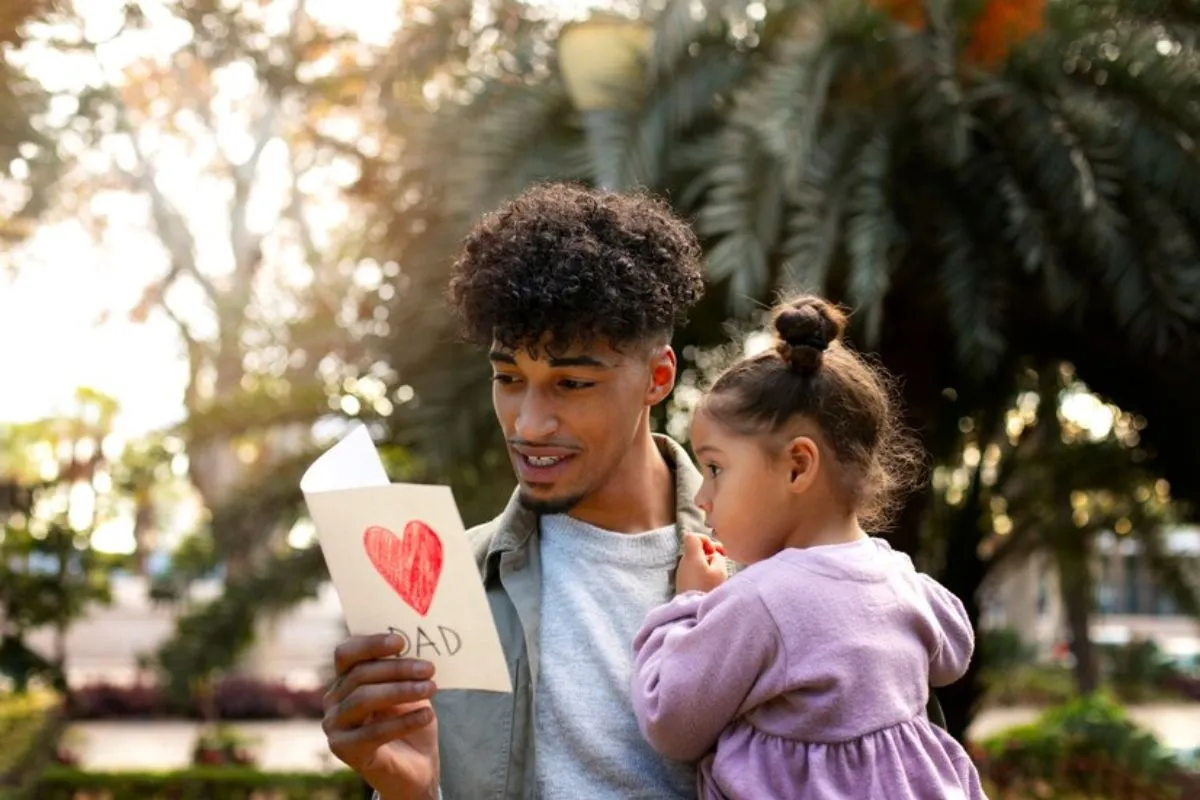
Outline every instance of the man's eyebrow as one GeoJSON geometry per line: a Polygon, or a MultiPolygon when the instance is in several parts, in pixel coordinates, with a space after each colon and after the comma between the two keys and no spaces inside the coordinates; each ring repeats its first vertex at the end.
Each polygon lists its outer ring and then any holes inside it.
{"type": "MultiPolygon", "coordinates": [[[[608,369],[611,365],[593,356],[583,354],[574,356],[551,357],[548,361],[548,365],[553,368],[562,368],[581,367],[603,369],[608,369]]],[[[505,350],[491,350],[489,354],[489,360],[494,363],[500,363],[508,365],[516,365],[515,355],[505,350]]]]}
{"type": "Polygon", "coordinates": [[[493,350],[489,352],[489,361],[496,363],[501,363],[515,365],[515,357],[510,353],[499,350],[493,350]]]}
{"type": "Polygon", "coordinates": [[[609,368],[610,365],[592,356],[586,355],[579,355],[575,356],[553,357],[549,360],[549,366],[557,368],[580,367],[587,367],[605,369],[609,368]]]}

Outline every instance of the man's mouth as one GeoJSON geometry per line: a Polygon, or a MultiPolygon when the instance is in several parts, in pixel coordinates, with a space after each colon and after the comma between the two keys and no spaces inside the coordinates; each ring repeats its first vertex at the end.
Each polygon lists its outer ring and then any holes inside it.
{"type": "Polygon", "coordinates": [[[569,457],[567,456],[530,456],[522,455],[523,459],[532,466],[540,468],[550,467],[555,465],[569,457]]]}
{"type": "Polygon", "coordinates": [[[513,451],[516,456],[516,465],[518,473],[525,483],[553,483],[568,463],[578,453],[570,449],[559,447],[536,447],[524,445],[513,446],[513,451]]]}

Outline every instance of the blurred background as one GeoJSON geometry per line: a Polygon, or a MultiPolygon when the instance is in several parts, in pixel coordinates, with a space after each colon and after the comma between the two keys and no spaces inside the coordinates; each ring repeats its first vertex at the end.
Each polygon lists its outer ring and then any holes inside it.
{"type": "Polygon", "coordinates": [[[364,788],[328,755],[318,720],[333,647],[346,633],[297,485],[304,467],[352,424],[368,423],[396,480],[449,482],[469,524],[496,514],[514,485],[490,407],[487,364],[456,342],[441,297],[456,244],[475,217],[536,180],[559,179],[660,192],[694,225],[706,248],[709,294],[676,341],[684,365],[680,387],[655,424],[681,439],[699,387],[729,353],[763,346],[750,332],[780,291],[820,290],[854,309],[852,340],[898,375],[908,414],[933,458],[932,482],[909,502],[891,539],[962,598],[977,624],[979,652],[966,679],[939,692],[951,733],[969,743],[994,797],[1200,797],[1200,528],[1193,523],[1200,494],[1200,154],[1200,6],[1193,0],[636,0],[600,6],[581,0],[2,0],[0,33],[0,794],[37,797],[360,797],[364,788]]]}

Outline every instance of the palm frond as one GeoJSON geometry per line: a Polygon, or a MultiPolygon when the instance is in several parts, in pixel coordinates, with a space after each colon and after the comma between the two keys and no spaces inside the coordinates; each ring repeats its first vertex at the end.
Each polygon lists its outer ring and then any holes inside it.
{"type": "Polygon", "coordinates": [[[676,142],[686,141],[696,124],[715,110],[719,100],[738,84],[747,67],[746,60],[724,47],[714,48],[698,48],[697,56],[688,60],[666,80],[650,86],[646,98],[641,104],[628,139],[623,162],[619,168],[625,182],[630,185],[659,186],[671,164],[670,153],[676,142]]]}
{"type": "Polygon", "coordinates": [[[1058,107],[1087,152],[1097,175],[1101,175],[1099,166],[1104,165],[1107,174],[1097,184],[1102,203],[1097,206],[1097,222],[1103,219],[1122,226],[1117,236],[1110,236],[1108,244],[1126,248],[1119,252],[1120,258],[1101,262],[1101,279],[1110,292],[1118,323],[1127,327],[1135,342],[1159,356],[1181,339],[1197,320],[1197,280],[1194,276],[1194,244],[1181,226],[1170,236],[1169,220],[1156,216],[1152,222],[1167,239],[1145,240],[1145,229],[1125,213],[1125,208],[1144,209],[1148,203],[1166,207],[1125,179],[1124,163],[1119,150],[1120,140],[1104,106],[1096,103],[1085,104],[1069,96],[1058,107]],[[1171,258],[1183,248],[1186,268],[1180,271],[1170,269],[1180,263],[1171,258]],[[1152,262],[1153,256],[1147,257],[1147,249],[1170,260],[1168,265],[1152,262]],[[1142,247],[1133,246],[1133,239],[1143,239],[1142,247]]]}
{"type": "Polygon", "coordinates": [[[725,0],[668,0],[664,8],[653,16],[653,45],[649,65],[649,73],[653,80],[660,80],[674,73],[681,62],[688,58],[692,47],[700,42],[724,39],[726,25],[724,15],[741,5],[725,0]]]}
{"type": "Polygon", "coordinates": [[[738,95],[732,117],[737,123],[754,129],[767,152],[782,165],[790,193],[794,195],[816,144],[829,100],[829,92],[840,68],[851,55],[849,48],[835,39],[836,33],[826,21],[813,15],[798,21],[790,35],[779,38],[768,61],[761,65],[738,95]]]}
{"type": "Polygon", "coordinates": [[[1141,315],[1152,328],[1144,335],[1153,337],[1154,352],[1161,355],[1186,343],[1190,333],[1200,325],[1200,252],[1195,233],[1168,202],[1134,184],[1127,184],[1124,203],[1133,222],[1149,290],[1148,305],[1151,310],[1141,315]]]}
{"type": "Polygon", "coordinates": [[[754,132],[744,127],[730,125],[722,135],[726,150],[719,161],[700,178],[708,187],[696,218],[696,228],[701,237],[715,241],[706,259],[709,278],[715,283],[728,282],[729,304],[736,314],[745,312],[767,293],[771,276],[768,255],[779,243],[783,227],[784,189],[782,178],[754,132]]]}
{"type": "Polygon", "coordinates": [[[883,302],[890,285],[891,269],[890,251],[898,236],[898,226],[893,216],[889,184],[891,176],[891,140],[887,129],[877,129],[856,156],[848,203],[846,227],[846,246],[849,257],[848,298],[864,321],[864,345],[872,349],[878,345],[883,319],[883,302]]]}
{"type": "Polygon", "coordinates": [[[1004,294],[1000,291],[1002,282],[1001,275],[976,247],[977,237],[959,210],[947,204],[938,215],[942,259],[938,266],[937,281],[945,300],[947,317],[955,336],[955,345],[961,366],[966,373],[977,380],[987,379],[995,372],[1006,346],[999,322],[1003,315],[1004,294]]]}
{"type": "Polygon", "coordinates": [[[925,145],[924,155],[935,162],[953,167],[961,165],[968,157],[973,120],[958,75],[954,3],[949,0],[925,0],[926,31],[919,34],[901,26],[893,33],[901,87],[912,118],[919,121],[920,139],[925,145]]]}
{"type": "Polygon", "coordinates": [[[1109,120],[1114,129],[1128,178],[1166,199],[1184,215],[1192,226],[1200,226],[1200,152],[1191,138],[1179,131],[1166,127],[1161,121],[1145,118],[1134,104],[1109,98],[1105,100],[1095,97],[1096,102],[1103,102],[1109,110],[1109,120]]]}
{"type": "Polygon", "coordinates": [[[463,219],[471,219],[534,180],[554,175],[569,175],[580,167],[579,143],[570,141],[562,129],[571,110],[569,100],[559,80],[548,80],[536,83],[505,82],[490,96],[463,107],[444,110],[424,139],[411,149],[437,167],[439,180],[444,186],[445,207],[450,215],[463,219]],[[547,155],[552,153],[562,161],[548,164],[547,155]]]}
{"type": "Polygon", "coordinates": [[[1078,38],[1057,43],[1056,49],[1043,56],[1049,63],[1045,68],[1063,75],[1075,86],[1097,90],[1107,97],[1122,97],[1135,104],[1145,116],[1163,121],[1193,137],[1200,135],[1200,103],[1197,98],[1200,87],[1200,53],[1191,45],[1186,46],[1169,38],[1162,29],[1122,25],[1107,31],[1091,31],[1078,38]]]}
{"type": "Polygon", "coordinates": [[[1050,2],[1046,6],[1047,28],[1051,39],[1062,41],[1069,37],[1085,37],[1099,32],[1108,33],[1124,30],[1137,29],[1152,31],[1166,38],[1194,46],[1200,31],[1200,9],[1193,0],[1075,0],[1071,2],[1050,2]]]}
{"type": "Polygon", "coordinates": [[[1119,208],[1120,190],[1118,152],[1092,110],[1065,102],[1038,84],[1045,76],[1027,76],[1034,85],[1027,88],[998,83],[990,97],[979,105],[977,112],[988,117],[998,145],[1021,183],[1045,210],[1057,237],[1078,256],[1077,263],[1094,271],[1080,279],[1093,280],[1103,287],[1115,314],[1117,324],[1149,345],[1140,315],[1148,295],[1144,273],[1136,267],[1138,259],[1129,237],[1130,225],[1119,208]]]}
{"type": "Polygon", "coordinates": [[[786,237],[779,250],[783,259],[782,288],[786,291],[827,291],[830,268],[841,239],[849,184],[848,165],[868,134],[864,126],[844,118],[824,132],[806,165],[795,192],[795,199],[786,223],[786,237]]]}

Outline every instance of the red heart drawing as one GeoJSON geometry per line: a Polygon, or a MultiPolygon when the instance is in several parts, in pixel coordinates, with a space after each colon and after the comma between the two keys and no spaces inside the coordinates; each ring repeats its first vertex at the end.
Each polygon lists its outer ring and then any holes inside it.
{"type": "Polygon", "coordinates": [[[436,533],[424,522],[414,520],[407,523],[402,537],[398,537],[386,527],[372,526],[366,529],[363,536],[364,549],[376,570],[400,597],[422,616],[426,615],[435,593],[443,566],[443,545],[436,533]]]}

